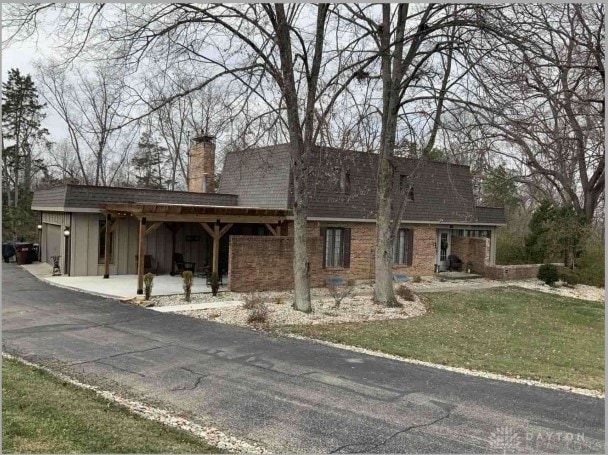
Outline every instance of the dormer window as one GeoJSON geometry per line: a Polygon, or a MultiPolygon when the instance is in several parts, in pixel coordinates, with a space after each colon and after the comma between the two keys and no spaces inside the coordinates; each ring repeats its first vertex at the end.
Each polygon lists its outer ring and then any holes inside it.
{"type": "Polygon", "coordinates": [[[351,173],[346,170],[341,170],[340,173],[338,185],[338,191],[342,194],[350,194],[350,174],[351,173]]]}
{"type": "Polygon", "coordinates": [[[409,180],[408,175],[404,174],[401,174],[399,178],[399,187],[401,194],[405,194],[407,198],[408,201],[414,201],[414,191],[413,186],[409,180]]]}

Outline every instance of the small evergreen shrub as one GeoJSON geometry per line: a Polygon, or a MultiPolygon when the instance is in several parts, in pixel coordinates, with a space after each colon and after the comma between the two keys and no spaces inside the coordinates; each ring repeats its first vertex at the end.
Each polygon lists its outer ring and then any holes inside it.
{"type": "Polygon", "coordinates": [[[415,275],[413,278],[413,282],[416,283],[421,283],[422,281],[422,279],[420,275],[415,275]]]}
{"type": "Polygon", "coordinates": [[[560,280],[564,283],[569,286],[575,286],[581,282],[581,279],[578,273],[572,269],[566,268],[559,274],[560,280]]]}
{"type": "Polygon", "coordinates": [[[151,294],[153,288],[153,284],[154,276],[152,273],[146,273],[143,278],[144,282],[144,286],[145,300],[150,300],[151,294]]]}
{"type": "Polygon", "coordinates": [[[411,289],[404,285],[401,285],[401,286],[397,288],[396,293],[399,297],[407,301],[414,301],[415,299],[415,294],[411,289]]]}
{"type": "Polygon", "coordinates": [[[183,283],[183,287],[185,295],[185,300],[189,302],[191,301],[191,293],[193,282],[193,273],[190,271],[185,271],[182,273],[183,283]]]}
{"type": "Polygon", "coordinates": [[[542,264],[539,268],[537,277],[546,284],[551,286],[559,280],[559,275],[556,267],[552,264],[542,264]]]}
{"type": "Polygon", "coordinates": [[[282,297],[278,296],[277,298],[276,296],[274,303],[277,305],[283,305],[285,302],[282,297]]]}
{"type": "Polygon", "coordinates": [[[212,273],[210,280],[210,284],[213,296],[217,296],[217,295],[219,288],[219,277],[217,273],[212,273]]]}

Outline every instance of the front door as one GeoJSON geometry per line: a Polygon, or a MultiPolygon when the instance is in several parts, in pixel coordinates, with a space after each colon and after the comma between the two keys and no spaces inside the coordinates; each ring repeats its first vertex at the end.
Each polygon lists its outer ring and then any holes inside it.
{"type": "Polygon", "coordinates": [[[450,252],[451,235],[449,229],[439,229],[437,232],[437,263],[439,267],[439,271],[446,271],[448,266],[447,259],[450,252]]]}

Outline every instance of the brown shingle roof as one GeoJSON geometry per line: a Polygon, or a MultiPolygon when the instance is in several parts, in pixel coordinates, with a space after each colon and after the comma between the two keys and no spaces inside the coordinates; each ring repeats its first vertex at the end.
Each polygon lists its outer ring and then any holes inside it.
{"type": "Polygon", "coordinates": [[[70,184],[64,186],[43,190],[39,190],[34,193],[32,204],[32,210],[63,209],[68,212],[72,209],[81,210],[85,209],[98,210],[103,203],[135,203],[139,202],[208,205],[237,206],[237,196],[231,194],[201,193],[120,187],[94,186],[70,184]]]}
{"type": "Polygon", "coordinates": [[[492,207],[476,206],[476,215],[477,213],[476,222],[479,224],[506,224],[506,220],[505,215],[504,208],[500,207],[492,207]]]}
{"type": "Polygon", "coordinates": [[[288,197],[290,185],[290,144],[280,145],[246,150],[228,153],[225,159],[219,186],[220,193],[229,193],[238,195],[239,205],[275,208],[288,208],[288,197]]]}
{"type": "MultiPolygon", "coordinates": [[[[377,154],[321,147],[315,147],[311,157],[309,217],[339,219],[374,219],[376,210],[377,154]],[[347,170],[350,175],[350,194],[342,194],[337,190],[341,170],[347,170]]],[[[397,201],[400,175],[407,175],[413,184],[414,200],[407,204],[403,219],[407,221],[476,223],[479,216],[490,224],[490,218],[484,219],[485,212],[480,215],[476,212],[469,167],[441,162],[395,157],[393,161],[395,168],[395,192],[393,200],[397,201]]],[[[283,145],[233,152],[227,155],[220,183],[220,191],[227,191],[239,195],[239,204],[262,207],[287,208],[292,206],[292,187],[290,175],[290,145],[283,145]]],[[[499,217],[498,212],[503,209],[495,209],[494,217],[499,217]]]]}

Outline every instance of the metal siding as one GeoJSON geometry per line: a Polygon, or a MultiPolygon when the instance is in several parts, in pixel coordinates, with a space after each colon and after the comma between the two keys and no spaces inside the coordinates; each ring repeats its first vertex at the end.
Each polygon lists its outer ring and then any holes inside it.
{"type": "Polygon", "coordinates": [[[61,226],[53,224],[45,224],[44,227],[46,231],[46,235],[45,256],[46,262],[52,265],[53,263],[51,256],[63,255],[61,253],[61,239],[62,235],[61,226]]]}

